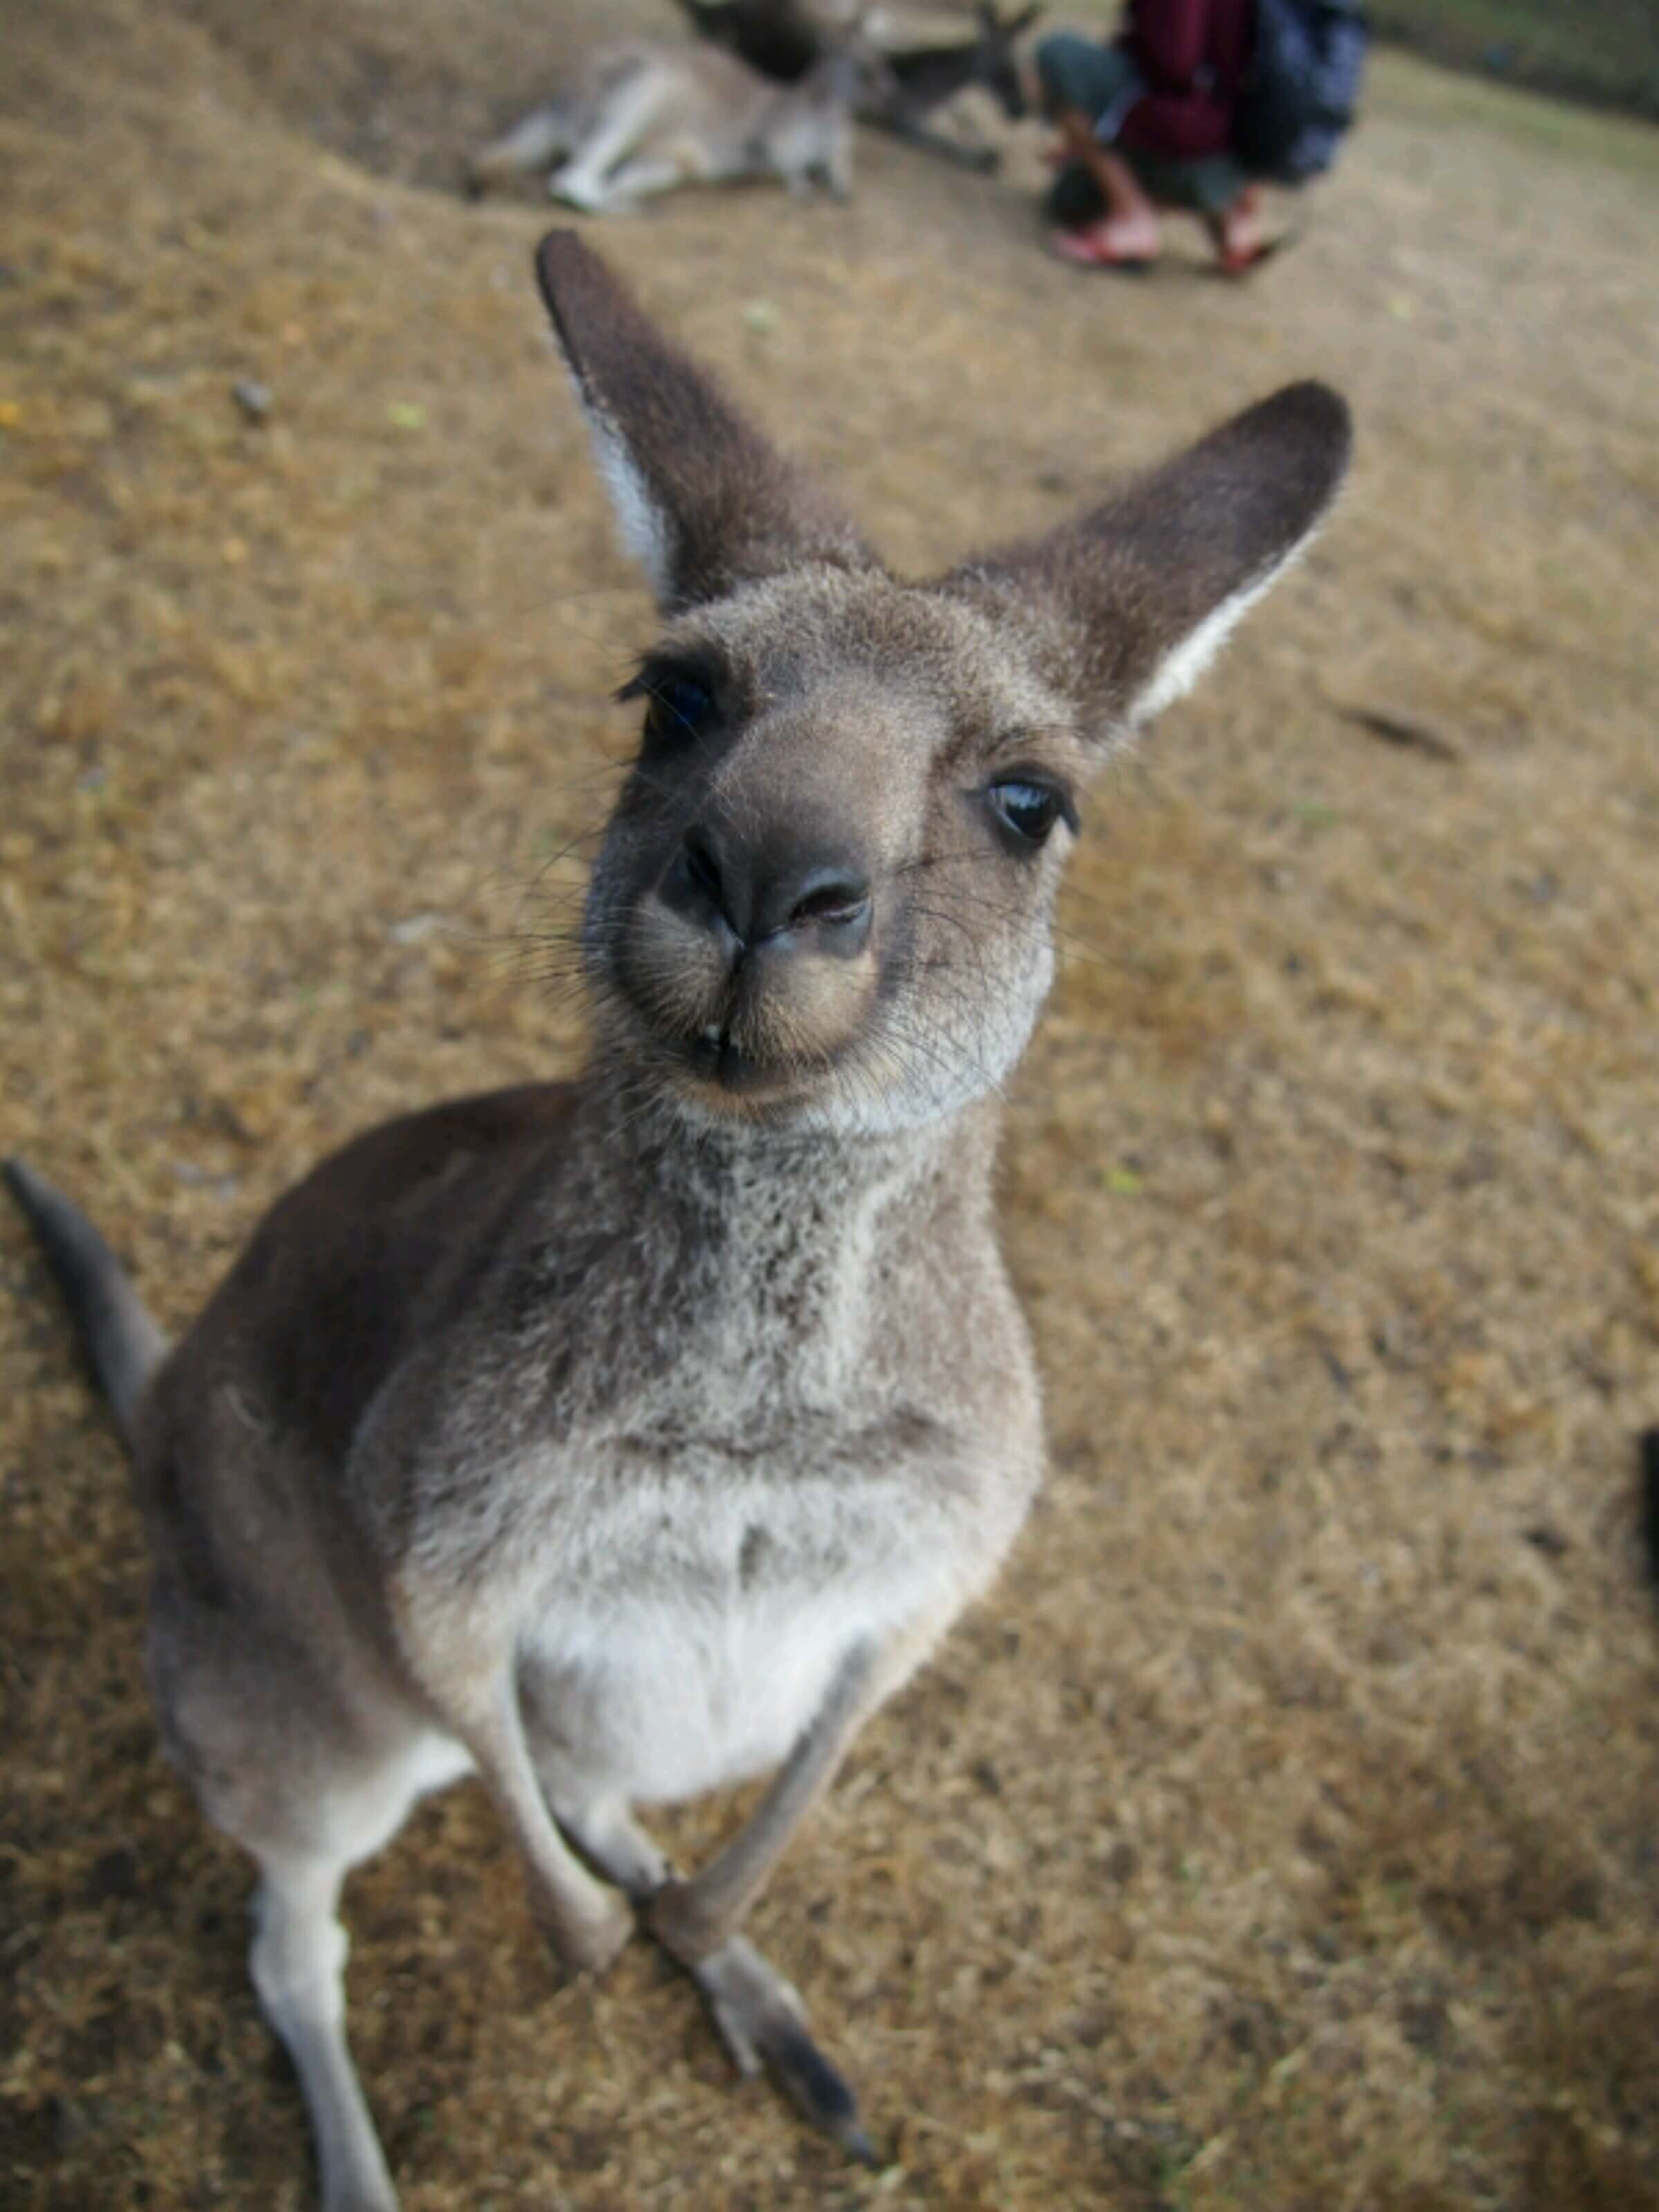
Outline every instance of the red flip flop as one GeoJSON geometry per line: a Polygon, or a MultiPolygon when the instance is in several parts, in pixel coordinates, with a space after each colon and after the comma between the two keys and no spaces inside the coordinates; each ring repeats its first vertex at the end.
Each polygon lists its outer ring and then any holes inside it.
{"type": "Polygon", "coordinates": [[[1216,267],[1218,274],[1232,280],[1245,276],[1295,242],[1297,234],[1292,231],[1263,241],[1254,248],[1242,250],[1218,248],[1216,267]]]}
{"type": "Polygon", "coordinates": [[[1127,274],[1146,274],[1153,265],[1154,256],[1122,254],[1107,245],[1095,228],[1080,230],[1057,230],[1051,234],[1051,249],[1057,257],[1079,266],[1109,270],[1127,274]]]}

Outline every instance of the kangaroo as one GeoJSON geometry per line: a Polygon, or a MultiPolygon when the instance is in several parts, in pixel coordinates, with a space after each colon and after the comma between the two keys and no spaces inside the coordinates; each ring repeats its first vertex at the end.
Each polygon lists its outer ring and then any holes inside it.
{"type": "Polygon", "coordinates": [[[839,200],[850,197],[853,177],[853,106],[875,65],[849,41],[825,46],[795,83],[782,87],[717,46],[638,40],[602,48],[591,57],[574,92],[535,110],[472,158],[468,173],[477,192],[512,175],[558,163],[549,180],[550,195],[588,213],[630,211],[642,199],[689,182],[724,182],[777,174],[798,194],[818,184],[839,200]]]}
{"type": "Polygon", "coordinates": [[[325,2212],[388,2212],[397,2201],[345,2038],[337,1899],[346,1870],[388,1841],[420,1795],[476,1771],[520,1848],[533,1905],[570,1968],[601,1970],[640,1925],[692,1976],[739,2071],[763,2069],[849,2152],[869,2154],[853,2093],[812,2038],[800,1996],[742,1934],[746,1914],[859,1732],[992,1579],[1026,1516],[1045,1458],[1034,1353],[998,1248],[991,1191],[1003,1087],[1030,1036],[1054,969],[1049,921],[1086,784],[1117,746],[1186,688],[1321,521],[1347,465],[1348,410],[1320,384],[1292,384],[1047,535],[994,548],[924,584],[896,579],[846,517],[665,336],[574,234],[555,231],[538,249],[538,280],[624,537],[653,586],[661,622],[623,696],[641,702],[641,735],[594,863],[580,935],[594,1041],[581,1075],[437,1104],[359,1137],[279,1201],[171,1353],[97,1232],[32,1168],[7,1164],[132,1452],[155,1575],[146,1660],[165,1746],[214,1821],[257,1862],[251,1979],[295,2066],[313,2129],[325,2212]],[[774,1771],[752,1818],[696,1873],[672,1869],[635,1811],[774,1771]]]}
{"type": "Polygon", "coordinates": [[[912,144],[974,168],[988,171],[999,166],[1000,156],[995,148],[963,137],[951,137],[933,128],[927,118],[963,91],[975,89],[988,93],[1008,121],[1020,121],[1029,111],[1026,89],[1018,61],[1015,44],[1043,12],[1040,5],[1031,4],[1005,21],[988,0],[982,0],[975,11],[978,34],[969,41],[883,52],[894,91],[864,111],[869,120],[912,144]]]}
{"type": "MultiPolygon", "coordinates": [[[[879,37],[880,18],[868,16],[864,28],[880,52],[884,72],[857,102],[858,117],[916,146],[982,172],[995,168],[1000,160],[995,148],[933,130],[927,118],[962,92],[974,88],[988,93],[1011,122],[1022,119],[1029,105],[1016,54],[1016,43],[1043,11],[1031,3],[1012,18],[1001,20],[992,0],[977,0],[973,10],[975,34],[902,46],[895,36],[879,37]]],[[[701,34],[730,49],[762,75],[787,82],[798,80],[811,66],[835,31],[828,15],[819,15],[803,0],[680,0],[680,5],[701,34]]]]}

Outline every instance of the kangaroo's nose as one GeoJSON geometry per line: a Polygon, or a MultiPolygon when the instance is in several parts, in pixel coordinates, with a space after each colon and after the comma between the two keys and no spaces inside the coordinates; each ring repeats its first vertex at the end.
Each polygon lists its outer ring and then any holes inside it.
{"type": "Polygon", "coordinates": [[[739,955],[770,940],[787,939],[821,951],[849,956],[861,949],[869,934],[872,903],[868,876],[854,857],[817,839],[773,836],[746,843],[702,824],[689,829],[662,887],[662,896],[675,910],[734,940],[731,951],[739,955]]]}

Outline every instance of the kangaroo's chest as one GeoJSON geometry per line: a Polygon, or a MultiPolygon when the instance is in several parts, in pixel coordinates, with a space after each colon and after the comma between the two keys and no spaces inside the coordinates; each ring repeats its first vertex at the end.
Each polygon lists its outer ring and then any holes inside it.
{"type": "Polygon", "coordinates": [[[580,1537],[538,1601],[528,1681],[544,1728],[584,1784],[647,1800],[678,1800],[763,1771],[784,1757],[822,1703],[840,1661],[856,1641],[885,1644],[899,1634],[955,1611],[968,1553],[960,1503],[925,1450],[886,1437],[883,1462],[866,1459],[878,1439],[826,1438],[820,1454],[795,1446],[783,1465],[690,1443],[664,1464],[624,1443],[587,1483],[580,1537]]]}
{"type": "Polygon", "coordinates": [[[790,1212],[735,1221],[688,1248],[682,1266],[643,1285],[587,1267],[578,1302],[527,1295],[530,1331],[517,1339],[512,1390],[473,1380],[452,1395],[447,1426],[420,1441],[423,1517],[441,1530],[447,1568],[498,1579],[516,1618],[520,1683],[545,1757],[563,1769],[574,1798],[680,1799],[757,1773],[782,1759],[818,1710],[838,1666],[855,1642],[921,1651],[988,1580],[1019,1524],[1040,1462],[1035,1385],[1012,1308],[981,1296],[969,1371],[951,1325],[957,1284],[922,1278],[901,1301],[891,1290],[872,1206],[833,1240],[807,1234],[790,1212]]]}

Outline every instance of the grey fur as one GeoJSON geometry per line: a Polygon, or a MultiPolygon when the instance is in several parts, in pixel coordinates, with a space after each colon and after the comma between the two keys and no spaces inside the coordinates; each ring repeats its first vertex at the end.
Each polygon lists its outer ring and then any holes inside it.
{"type": "Polygon", "coordinates": [[[92,1370],[109,1404],[124,1441],[131,1444],[137,1405],[166,1349],[164,1339],[143,1308],[105,1240],[78,1210],[21,1159],[0,1161],[0,1173],[33,1231],[71,1315],[92,1370]]]}
{"type": "MultiPolygon", "coordinates": [[[[642,665],[648,731],[594,867],[582,953],[596,1008],[593,1061],[578,1080],[450,1103],[374,1131],[325,1163],[276,1206],[137,1409],[136,1476],[155,1566],[148,1664],[167,1750],[262,1871],[251,1972],[310,2105],[327,2212],[386,2212],[396,2201],[344,2040],[337,1894],[345,1870],[390,1838],[420,1792],[476,1768],[523,1849],[533,1900],[568,1963],[601,1968],[641,1920],[695,1978],[738,2066],[766,2066],[850,2149],[865,2148],[849,2093],[810,2040],[799,1996],[742,1938],[741,1918],[859,1729],[995,1575],[1041,1479],[1043,1449],[1032,1349],[997,1247],[990,1191],[1000,1097],[1050,980],[1049,915],[1070,831],[1058,817],[1041,847],[1001,814],[1009,782],[1072,797],[1146,706],[1316,526],[1346,464],[1346,410],[1317,386],[1292,387],[1047,541],[988,554],[931,586],[896,581],[825,496],[804,483],[571,235],[555,234],[538,268],[579,393],[630,502],[647,504],[665,630],[642,665]],[[722,1785],[776,1767],[754,1819],[699,1877],[677,1880],[631,1808],[722,1785]]],[[[50,1238],[57,1203],[22,1170],[12,1181],[50,1238]]]]}
{"type": "Polygon", "coordinates": [[[722,183],[766,176],[781,178],[797,194],[817,186],[844,200],[853,189],[854,105],[880,71],[875,59],[848,42],[827,46],[797,83],[779,86],[735,55],[706,45],[634,40],[603,46],[589,56],[570,90],[532,111],[470,161],[469,184],[477,192],[520,173],[550,169],[550,195],[591,214],[629,212],[642,199],[695,182],[722,183]]]}
{"type": "Polygon", "coordinates": [[[934,112],[969,88],[988,94],[1011,122],[1027,112],[1027,96],[1016,46],[1042,9],[1032,3],[1004,20],[991,0],[979,0],[955,32],[906,46],[904,20],[890,24],[879,11],[814,6],[811,0],[678,0],[699,33],[728,48],[762,75],[784,82],[797,81],[837,37],[845,37],[854,21],[880,56],[884,70],[858,104],[859,118],[879,125],[911,143],[969,167],[988,171],[998,166],[999,153],[975,136],[948,136],[931,126],[934,112]]]}

